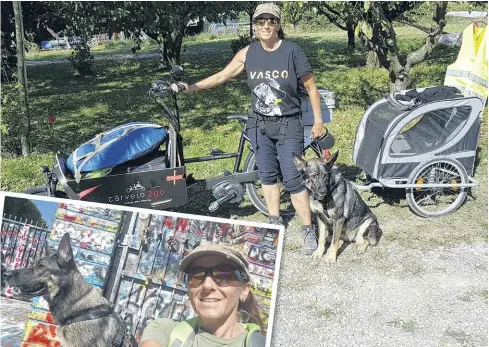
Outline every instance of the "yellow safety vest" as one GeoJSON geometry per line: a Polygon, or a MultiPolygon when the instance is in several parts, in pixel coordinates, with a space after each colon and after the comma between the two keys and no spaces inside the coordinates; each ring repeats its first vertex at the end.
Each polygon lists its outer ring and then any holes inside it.
{"type": "Polygon", "coordinates": [[[462,91],[465,96],[476,96],[480,98],[485,102],[488,95],[488,65],[486,33],[486,27],[480,28],[472,24],[463,31],[461,47],[456,62],[448,66],[445,79],[444,85],[456,87],[462,91]]]}

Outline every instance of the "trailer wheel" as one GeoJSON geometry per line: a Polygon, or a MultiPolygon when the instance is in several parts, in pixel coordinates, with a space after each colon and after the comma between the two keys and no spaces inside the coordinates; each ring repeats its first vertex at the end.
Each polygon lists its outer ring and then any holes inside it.
{"type": "Polygon", "coordinates": [[[468,183],[468,176],[466,171],[459,161],[448,158],[441,158],[432,160],[419,164],[408,178],[408,184],[422,184],[423,186],[419,188],[406,188],[406,198],[411,209],[418,215],[426,218],[439,216],[448,214],[454,211],[463,203],[466,198],[468,188],[454,187],[437,188],[431,186],[435,184],[461,184],[468,183]]]}

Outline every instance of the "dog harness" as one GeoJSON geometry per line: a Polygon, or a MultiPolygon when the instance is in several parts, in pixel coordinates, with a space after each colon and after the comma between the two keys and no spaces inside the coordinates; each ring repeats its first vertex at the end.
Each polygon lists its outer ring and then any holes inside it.
{"type": "MultiPolygon", "coordinates": [[[[73,314],[64,319],[59,325],[66,326],[78,322],[103,318],[109,315],[114,312],[112,305],[100,305],[93,308],[84,309],[73,314]]],[[[110,346],[113,347],[137,347],[137,342],[124,324],[125,323],[119,324],[116,336],[114,338],[110,346]]]]}
{"type": "MultiPolygon", "coordinates": [[[[182,321],[176,324],[176,326],[171,330],[170,338],[168,343],[168,347],[181,347],[194,338],[197,332],[198,328],[198,317],[195,317],[188,320],[182,321]]],[[[258,325],[252,323],[242,324],[242,325],[247,331],[247,335],[245,341],[245,347],[265,347],[265,336],[260,333],[260,329],[258,325]]]]}

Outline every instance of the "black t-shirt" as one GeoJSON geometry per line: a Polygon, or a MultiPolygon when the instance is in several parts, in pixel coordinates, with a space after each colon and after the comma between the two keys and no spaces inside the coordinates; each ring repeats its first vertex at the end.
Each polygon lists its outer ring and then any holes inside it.
{"type": "MultiPolygon", "coordinates": [[[[300,119],[301,103],[300,98],[303,88],[300,77],[313,71],[303,50],[295,43],[283,40],[275,51],[269,52],[264,50],[259,41],[250,44],[246,56],[245,67],[252,98],[252,111],[261,115],[270,117],[293,116],[298,116],[289,119],[287,129],[286,136],[303,137],[302,123],[300,119]]],[[[247,128],[253,127],[253,122],[251,119],[247,128]]]]}

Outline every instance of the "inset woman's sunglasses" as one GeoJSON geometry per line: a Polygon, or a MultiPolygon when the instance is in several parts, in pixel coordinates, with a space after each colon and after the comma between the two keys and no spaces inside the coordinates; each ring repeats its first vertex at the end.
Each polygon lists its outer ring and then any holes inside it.
{"type": "Polygon", "coordinates": [[[254,24],[258,26],[265,26],[266,22],[267,24],[267,21],[270,26],[274,26],[278,24],[279,22],[279,20],[275,18],[259,18],[254,20],[254,24]]]}
{"type": "Polygon", "coordinates": [[[189,269],[185,276],[189,286],[196,287],[200,286],[208,275],[211,277],[218,286],[225,286],[232,282],[246,282],[248,278],[247,274],[242,270],[238,268],[231,265],[219,265],[212,267],[196,267],[189,269]]]}

